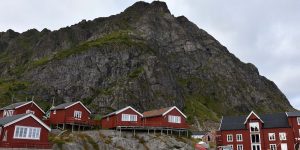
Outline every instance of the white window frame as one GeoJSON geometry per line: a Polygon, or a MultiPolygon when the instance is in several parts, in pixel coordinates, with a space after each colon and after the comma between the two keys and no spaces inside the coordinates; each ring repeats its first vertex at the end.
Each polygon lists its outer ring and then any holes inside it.
{"type": "Polygon", "coordinates": [[[121,120],[123,121],[127,121],[136,122],[137,120],[137,115],[135,114],[122,114],[122,116],[121,120]]]}
{"type": "Polygon", "coordinates": [[[180,116],[168,115],[168,122],[173,123],[181,123],[181,117],[180,116]]]}
{"type": "Polygon", "coordinates": [[[276,134],[275,133],[268,133],[269,141],[276,141],[276,134]],[[274,138],[272,138],[274,136],[274,138]],[[274,135],[272,136],[272,135],[274,135]]]}
{"type": "Polygon", "coordinates": [[[278,150],[277,149],[277,148],[276,144],[270,144],[270,150],[278,150]],[[274,147],[273,148],[276,148],[274,149],[272,149],[272,147],[273,145],[274,147]]]}
{"type": "Polygon", "coordinates": [[[259,146],[260,148],[260,150],[262,150],[261,145],[262,144],[251,144],[251,150],[253,150],[253,146],[259,146]]]}
{"type": "Polygon", "coordinates": [[[284,132],[280,132],[279,135],[279,140],[282,141],[287,140],[286,133],[284,132]]]}
{"type": "Polygon", "coordinates": [[[258,133],[253,133],[255,134],[250,134],[250,139],[251,143],[256,144],[261,143],[261,141],[260,134],[258,133]],[[259,141],[259,142],[255,143],[257,142],[253,143],[252,139],[252,135],[258,135],[259,141]]]}
{"type": "Polygon", "coordinates": [[[56,114],[56,110],[55,111],[54,109],[53,114],[56,114]]]}
{"type": "Polygon", "coordinates": [[[4,110],[3,113],[3,117],[8,117],[13,115],[14,114],[14,110],[4,110]]]}
{"type": "Polygon", "coordinates": [[[250,122],[249,125],[250,132],[260,132],[259,122],[250,122]],[[258,131],[251,131],[252,128],[250,127],[254,126],[254,128],[257,127],[258,131]]]}
{"type": "Polygon", "coordinates": [[[227,142],[233,142],[233,135],[231,134],[227,134],[227,142]],[[231,137],[231,140],[228,138],[231,137]]]}
{"type": "Polygon", "coordinates": [[[242,134],[236,134],[236,141],[238,142],[242,142],[243,141],[243,137],[242,134]]]}
{"type": "Polygon", "coordinates": [[[35,111],[30,110],[26,110],[26,114],[30,113],[35,114],[35,111]]]}
{"type": "Polygon", "coordinates": [[[300,124],[300,117],[297,117],[297,122],[299,126],[300,124]]]}
{"type": "Polygon", "coordinates": [[[82,111],[74,110],[74,118],[79,119],[81,119],[82,115],[82,111]]]}
{"type": "Polygon", "coordinates": [[[40,140],[41,132],[41,128],[37,127],[20,126],[19,126],[15,126],[15,128],[13,138],[16,139],[23,139],[36,140],[40,140]],[[21,135],[20,132],[20,131],[22,131],[21,135]],[[17,132],[18,130],[18,134],[17,132]]]}
{"type": "Polygon", "coordinates": [[[237,150],[243,150],[243,144],[238,144],[237,146],[237,150]],[[241,149],[238,148],[241,147],[241,149]]]}

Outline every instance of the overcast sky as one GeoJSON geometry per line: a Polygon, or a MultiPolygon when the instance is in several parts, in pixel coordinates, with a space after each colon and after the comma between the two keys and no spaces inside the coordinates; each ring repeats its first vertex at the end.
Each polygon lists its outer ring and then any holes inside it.
{"type": "MultiPolygon", "coordinates": [[[[229,49],[229,51],[245,62],[251,62],[257,66],[261,75],[265,76],[276,83],[290,101],[295,108],[300,109],[300,0],[253,0],[249,1],[233,0],[223,1],[225,0],[166,0],[170,10],[175,16],[183,15],[213,36],[229,49]]],[[[40,0],[0,0],[0,31],[4,31],[11,29],[20,32],[33,28],[40,30],[47,28],[51,30],[56,30],[62,27],[74,24],[84,19],[89,20],[99,17],[108,16],[119,13],[132,4],[136,1],[134,0],[40,0]]]]}

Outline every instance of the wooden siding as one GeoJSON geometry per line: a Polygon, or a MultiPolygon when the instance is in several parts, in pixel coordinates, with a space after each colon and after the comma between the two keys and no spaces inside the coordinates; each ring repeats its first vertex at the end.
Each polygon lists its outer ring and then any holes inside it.
{"type": "Polygon", "coordinates": [[[49,142],[48,141],[48,135],[49,131],[43,126],[34,119],[31,117],[29,117],[25,119],[8,126],[3,128],[0,138],[0,147],[12,147],[17,148],[30,147],[30,146],[38,148],[50,148],[51,146],[49,142]],[[40,134],[40,138],[39,140],[23,139],[13,139],[15,127],[16,125],[19,126],[34,127],[41,128],[40,134]],[[4,135],[7,130],[7,141],[3,141],[4,135]]]}

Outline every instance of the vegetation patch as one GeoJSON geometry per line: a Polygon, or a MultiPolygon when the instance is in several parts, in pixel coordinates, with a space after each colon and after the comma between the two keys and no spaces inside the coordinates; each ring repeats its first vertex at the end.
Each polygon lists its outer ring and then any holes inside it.
{"type": "Polygon", "coordinates": [[[140,67],[139,67],[132,71],[129,75],[130,78],[135,78],[140,77],[138,76],[144,72],[144,68],[142,66],[140,67]]]}
{"type": "Polygon", "coordinates": [[[84,141],[83,144],[85,145],[83,145],[86,150],[90,150],[89,149],[88,143],[89,144],[94,148],[92,149],[98,150],[99,148],[98,144],[95,142],[93,138],[86,134],[82,133],[79,133],[77,134],[80,139],[84,141]]]}

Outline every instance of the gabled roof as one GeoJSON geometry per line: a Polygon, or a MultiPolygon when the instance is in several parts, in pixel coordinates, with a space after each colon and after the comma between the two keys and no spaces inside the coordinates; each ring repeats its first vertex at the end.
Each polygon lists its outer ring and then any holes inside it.
{"type": "Polygon", "coordinates": [[[29,101],[27,102],[20,102],[14,103],[0,109],[1,110],[7,110],[16,109],[26,105],[32,103],[38,107],[43,113],[45,113],[43,109],[42,109],[33,101],[29,101]]]}
{"type": "Polygon", "coordinates": [[[81,105],[90,113],[91,113],[91,111],[79,101],[75,102],[69,102],[61,104],[50,109],[51,110],[53,110],[66,109],[79,103],[81,105]]]}
{"type": "Polygon", "coordinates": [[[48,130],[50,131],[51,130],[49,126],[48,126],[34,115],[30,113],[26,114],[23,114],[15,115],[7,117],[1,118],[0,121],[0,126],[4,126],[5,127],[9,126],[13,124],[29,117],[31,117],[38,122],[48,130]]]}
{"type": "MultiPolygon", "coordinates": [[[[271,114],[268,114],[260,115],[261,120],[265,123],[263,123],[263,128],[289,128],[290,126],[289,127],[288,119],[285,113],[275,113],[271,114]]],[[[220,130],[242,130],[246,129],[244,122],[246,120],[248,116],[226,116],[224,117],[223,118],[220,126],[220,130]]]]}
{"type": "Polygon", "coordinates": [[[15,109],[17,107],[25,104],[29,102],[16,102],[18,103],[14,103],[0,109],[1,110],[15,109]]]}
{"type": "Polygon", "coordinates": [[[300,111],[296,111],[298,112],[286,112],[286,115],[289,117],[300,117],[300,111]]]}
{"type": "Polygon", "coordinates": [[[142,114],[130,106],[128,106],[124,108],[113,112],[108,114],[102,117],[104,118],[114,115],[116,115],[128,109],[131,109],[141,116],[143,117],[143,114],[142,114]]]}
{"type": "Polygon", "coordinates": [[[143,115],[145,118],[149,117],[162,116],[166,115],[168,113],[174,109],[175,109],[180,113],[186,118],[186,115],[181,112],[176,106],[172,106],[174,107],[170,107],[158,109],[144,112],[143,115]]]}
{"type": "Polygon", "coordinates": [[[245,120],[244,124],[246,124],[249,118],[252,114],[256,116],[262,123],[264,123],[263,120],[261,120],[259,116],[253,111],[251,111],[251,112],[245,120]]]}

